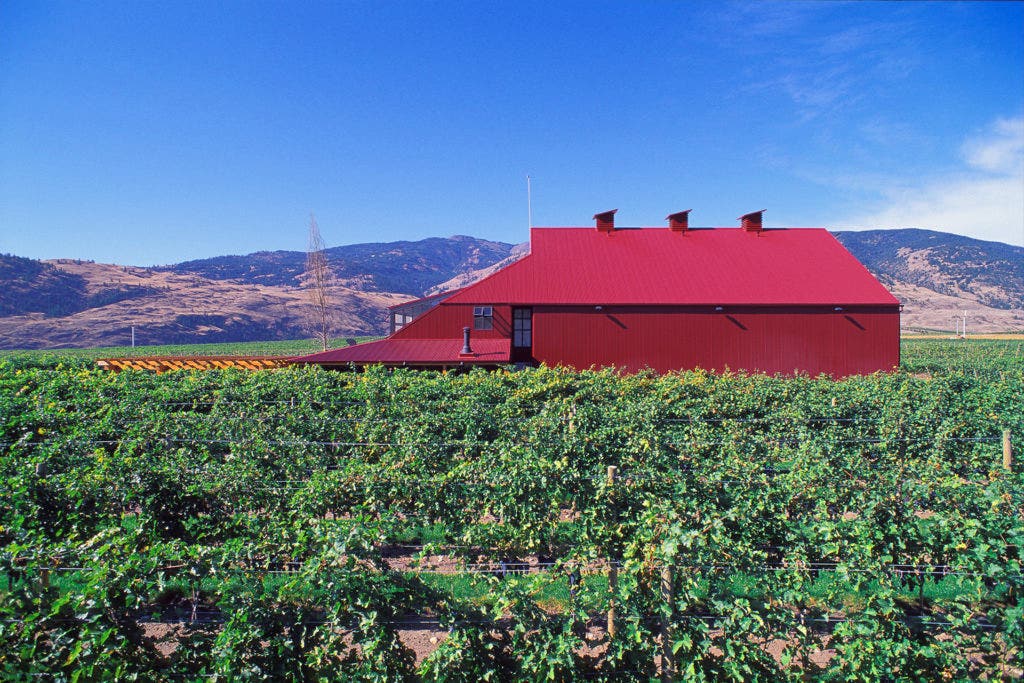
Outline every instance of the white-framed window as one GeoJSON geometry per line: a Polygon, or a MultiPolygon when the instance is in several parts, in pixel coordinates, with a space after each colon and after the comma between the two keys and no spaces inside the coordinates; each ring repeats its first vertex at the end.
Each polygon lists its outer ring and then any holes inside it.
{"type": "Polygon", "coordinates": [[[493,329],[493,308],[490,306],[478,306],[473,308],[473,328],[476,330],[489,330],[493,329]]]}
{"type": "Polygon", "coordinates": [[[402,329],[407,324],[412,322],[415,317],[411,314],[396,313],[392,312],[392,332],[402,329]]]}

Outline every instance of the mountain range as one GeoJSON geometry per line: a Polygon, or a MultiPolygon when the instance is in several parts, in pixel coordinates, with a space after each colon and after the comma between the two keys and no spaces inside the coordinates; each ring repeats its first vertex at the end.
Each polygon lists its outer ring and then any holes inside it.
{"type": "MultiPolygon", "coordinates": [[[[216,257],[157,267],[138,267],[69,259],[39,261],[11,255],[0,255],[0,348],[49,348],[127,345],[133,329],[139,345],[290,339],[310,336],[304,252],[275,251],[216,257]]],[[[905,305],[902,322],[904,329],[953,331],[953,317],[967,316],[968,332],[1024,331],[1024,248],[921,229],[836,232],[835,236],[905,305]]],[[[333,274],[329,293],[335,309],[334,328],[339,337],[387,332],[386,308],[394,303],[465,286],[527,253],[529,247],[460,236],[409,241],[338,246],[324,251],[333,274]]]]}

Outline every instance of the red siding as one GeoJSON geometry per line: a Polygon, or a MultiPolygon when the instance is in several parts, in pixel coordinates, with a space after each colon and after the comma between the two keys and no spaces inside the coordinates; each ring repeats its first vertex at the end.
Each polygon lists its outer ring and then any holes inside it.
{"type": "MultiPolygon", "coordinates": [[[[471,338],[490,339],[511,339],[511,306],[493,305],[493,330],[473,330],[473,304],[452,304],[442,303],[424,314],[394,334],[391,339],[434,339],[455,338],[462,339],[462,329],[467,326],[472,329],[471,338]]],[[[478,302],[477,306],[492,305],[486,302],[478,302]]]]}
{"type": "Polygon", "coordinates": [[[580,368],[614,366],[633,372],[648,367],[660,372],[698,367],[718,371],[726,369],[789,374],[798,371],[815,375],[823,373],[838,376],[892,370],[899,362],[899,312],[892,307],[865,307],[836,312],[830,308],[782,307],[775,308],[731,307],[719,313],[711,308],[605,306],[600,312],[591,307],[534,307],[534,358],[548,364],[580,368]]]}

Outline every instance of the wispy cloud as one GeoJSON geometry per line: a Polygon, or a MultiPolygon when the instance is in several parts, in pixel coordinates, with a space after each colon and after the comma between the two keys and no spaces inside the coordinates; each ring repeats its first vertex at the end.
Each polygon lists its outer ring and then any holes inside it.
{"type": "Polygon", "coordinates": [[[888,147],[912,145],[919,145],[926,141],[927,137],[907,122],[899,121],[883,115],[875,115],[861,123],[857,128],[862,138],[870,143],[888,147]]]}
{"type": "Polygon", "coordinates": [[[987,134],[970,139],[963,145],[962,149],[966,162],[975,169],[1001,174],[1020,175],[1024,174],[1024,117],[1013,119],[998,119],[987,134]]]}
{"type": "Polygon", "coordinates": [[[1024,116],[996,120],[987,130],[966,140],[961,147],[963,166],[944,175],[888,187],[881,190],[882,197],[870,211],[841,221],[842,227],[855,229],[917,227],[948,231],[983,239],[1024,245],[1024,116]]]}
{"type": "Polygon", "coordinates": [[[814,3],[799,3],[795,2],[766,4],[743,2],[731,2],[718,5],[709,11],[710,19],[717,29],[718,34],[730,39],[737,35],[742,35],[758,38],[775,38],[798,33],[812,20],[821,13],[821,8],[814,3]]]}
{"type": "Polygon", "coordinates": [[[744,3],[726,4],[715,16],[715,35],[730,48],[750,56],[747,81],[740,89],[761,94],[777,92],[789,99],[799,122],[805,123],[824,118],[845,119],[852,106],[872,100],[873,94],[891,87],[909,77],[920,63],[913,13],[894,10],[881,19],[874,13],[861,13],[855,3],[744,3]]]}
{"type": "Polygon", "coordinates": [[[844,55],[862,50],[870,46],[873,41],[877,40],[880,27],[877,22],[872,24],[851,27],[819,37],[817,41],[817,51],[823,55],[844,55]]]}
{"type": "Polygon", "coordinates": [[[852,101],[858,99],[855,79],[851,77],[848,69],[838,64],[831,68],[814,72],[799,73],[791,71],[777,77],[748,86],[747,91],[773,91],[783,93],[794,103],[799,121],[806,122],[816,118],[825,113],[849,106],[852,101]]]}

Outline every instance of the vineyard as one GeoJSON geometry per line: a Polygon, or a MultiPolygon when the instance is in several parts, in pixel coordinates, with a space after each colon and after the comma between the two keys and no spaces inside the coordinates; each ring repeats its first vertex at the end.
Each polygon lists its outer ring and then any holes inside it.
{"type": "Polygon", "coordinates": [[[456,373],[369,370],[357,374],[304,369],[151,373],[97,371],[84,360],[0,359],[0,464],[6,489],[0,520],[0,679],[14,681],[281,681],[996,680],[1019,677],[1024,669],[1024,610],[1021,606],[1024,482],[1019,461],[1024,424],[1024,359],[1018,342],[922,342],[904,349],[904,371],[842,380],[690,372],[660,376],[552,369],[456,373]],[[1006,430],[1013,438],[1013,463],[1003,454],[1006,430]]]}

